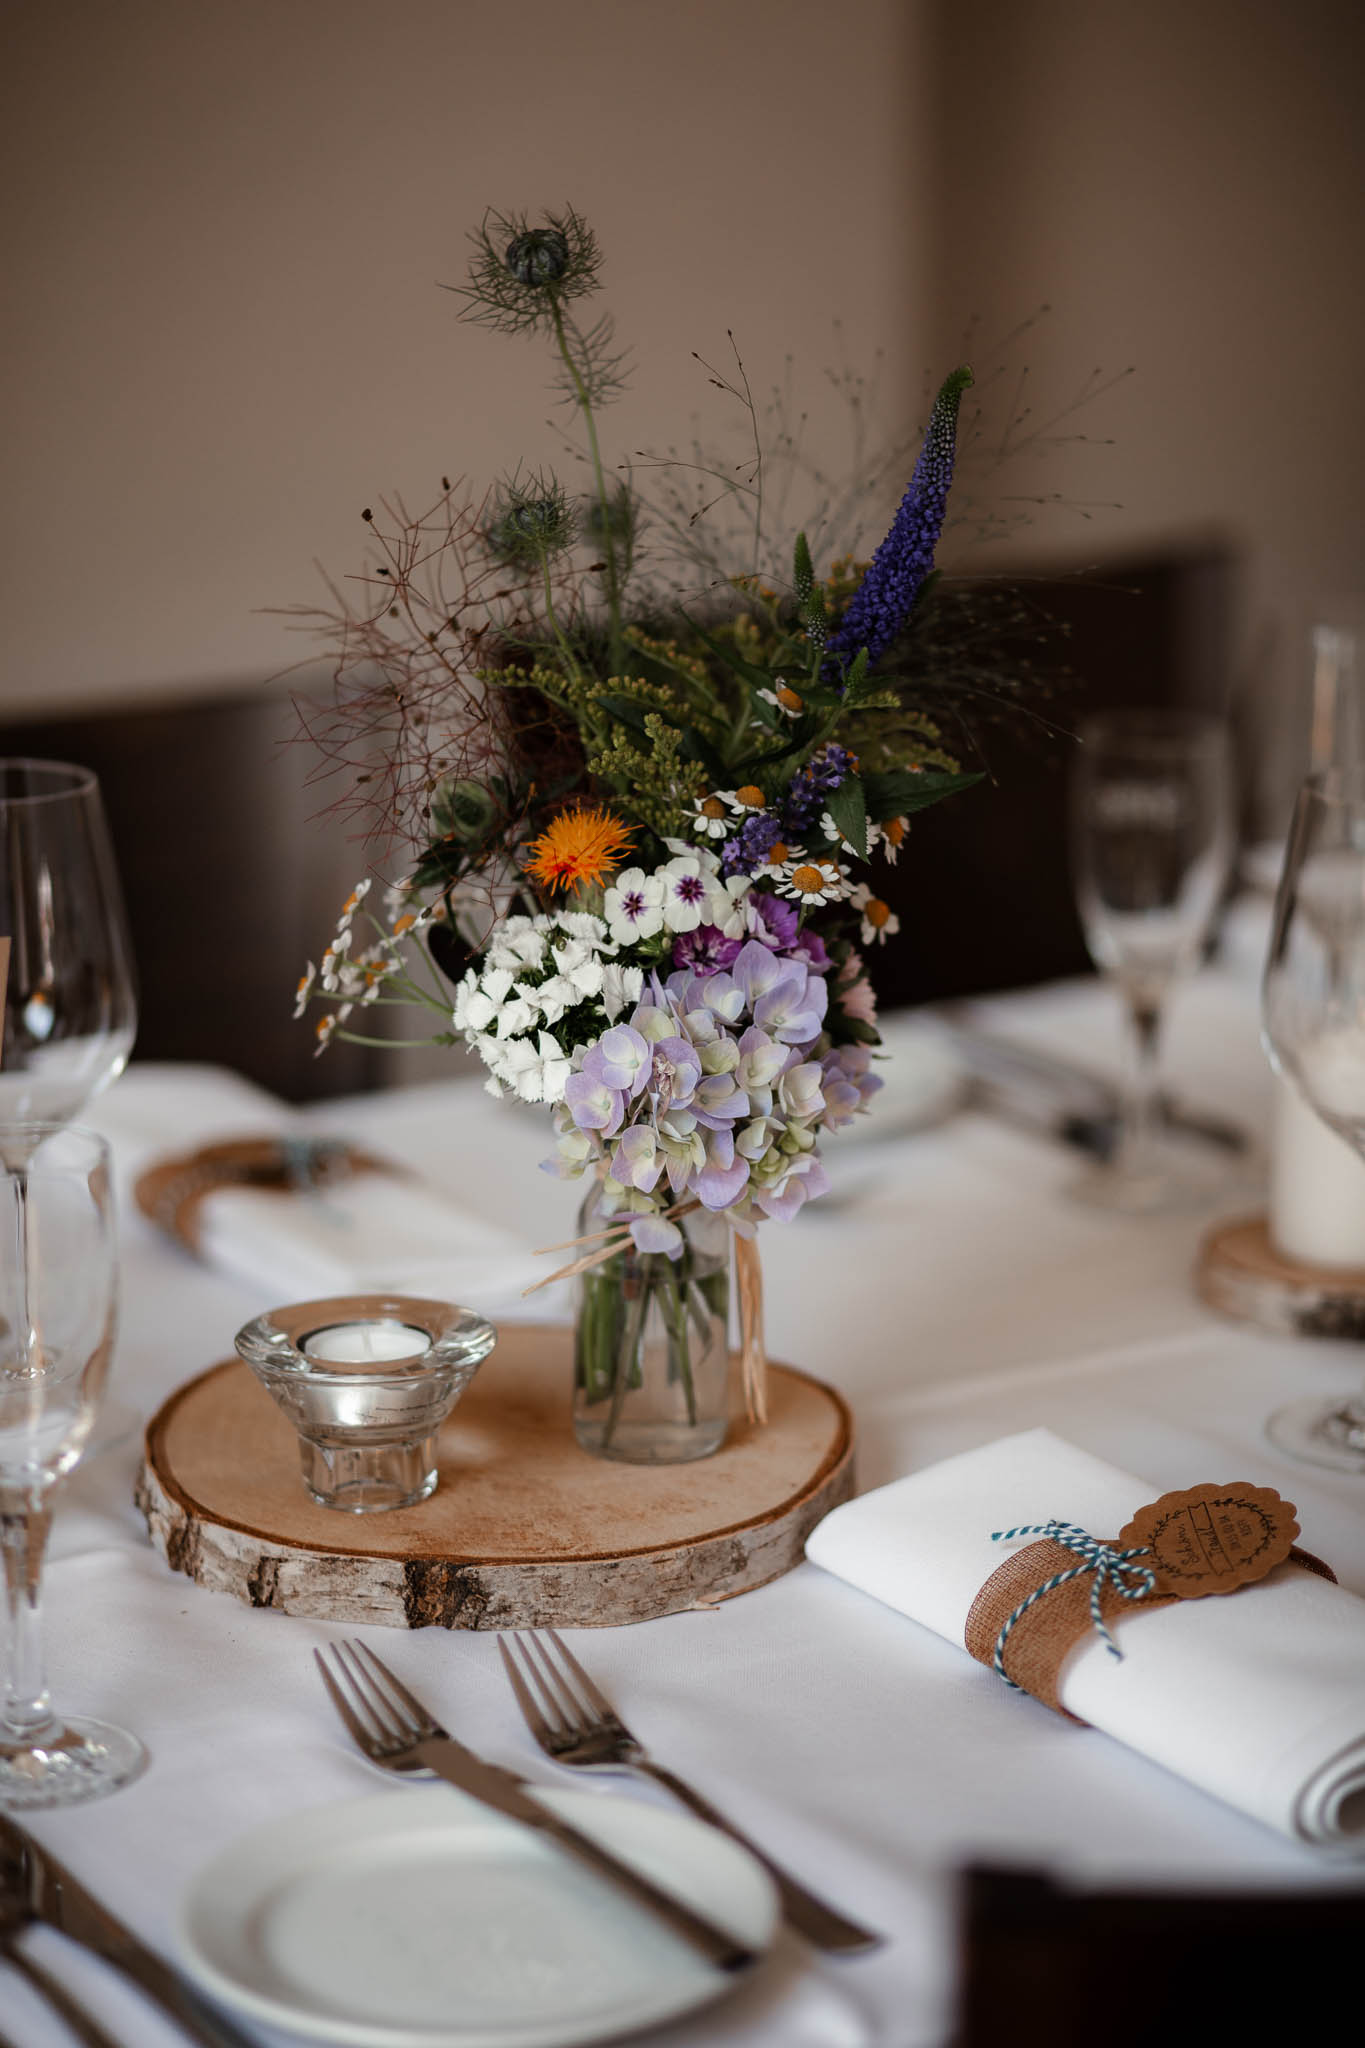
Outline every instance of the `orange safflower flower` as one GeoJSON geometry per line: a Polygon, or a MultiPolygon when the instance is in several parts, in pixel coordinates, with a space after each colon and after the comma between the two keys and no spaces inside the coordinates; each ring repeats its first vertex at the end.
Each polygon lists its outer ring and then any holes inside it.
{"type": "Polygon", "coordinates": [[[634,843],[631,831],[609,811],[596,807],[562,812],[530,846],[524,865],[527,874],[550,890],[573,891],[605,880],[619,865],[634,843]]]}

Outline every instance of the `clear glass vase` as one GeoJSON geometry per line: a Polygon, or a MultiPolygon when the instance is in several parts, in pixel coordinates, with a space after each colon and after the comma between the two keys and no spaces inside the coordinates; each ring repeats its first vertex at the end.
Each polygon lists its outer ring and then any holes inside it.
{"type": "MultiPolygon", "coordinates": [[[[685,1244],[676,1261],[661,1253],[641,1253],[631,1243],[579,1276],[574,1359],[573,1427],[579,1445],[594,1455],[629,1463],[662,1464],[690,1461],[714,1453],[726,1438],[728,1407],[729,1230],[722,1220],[702,1208],[677,1219],[685,1244]]],[[[583,1236],[602,1230],[614,1219],[602,1210],[596,1187],[583,1204],[578,1228],[583,1236]]]]}

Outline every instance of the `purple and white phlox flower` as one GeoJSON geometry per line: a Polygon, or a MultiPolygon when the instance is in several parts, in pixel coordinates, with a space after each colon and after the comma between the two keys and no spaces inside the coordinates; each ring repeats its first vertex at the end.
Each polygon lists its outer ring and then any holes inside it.
{"type": "Polygon", "coordinates": [[[676,858],[656,872],[663,885],[662,917],[667,929],[675,933],[695,930],[703,921],[712,893],[710,878],[703,873],[699,857],[695,853],[676,858]]]}
{"type": "Polygon", "coordinates": [[[612,886],[605,891],[604,908],[612,939],[623,945],[653,937],[660,929],[664,920],[663,908],[665,885],[661,873],[647,874],[641,868],[631,868],[618,873],[612,886]]]}
{"type": "Polygon", "coordinates": [[[742,939],[726,937],[719,928],[711,924],[701,924],[693,931],[680,935],[675,942],[672,955],[675,968],[690,971],[693,975],[706,976],[730,966],[740,950],[742,939]]]}

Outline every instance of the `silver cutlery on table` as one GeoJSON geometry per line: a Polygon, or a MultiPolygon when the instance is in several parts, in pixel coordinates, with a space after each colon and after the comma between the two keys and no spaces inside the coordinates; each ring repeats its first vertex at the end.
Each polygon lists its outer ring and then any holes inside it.
{"type": "Polygon", "coordinates": [[[0,1897],[0,1958],[20,1973],[63,2021],[71,2033],[87,2048],[119,2048],[119,2044],[77,2002],[53,1974],[23,1951],[18,1938],[32,1922],[32,1916],[18,1899],[0,1897]]]}
{"type": "Polygon", "coordinates": [[[852,1954],[878,1947],[884,1938],[836,1911],[789,1874],[699,1793],[648,1754],[555,1631],[531,1633],[498,1638],[502,1660],[528,1728],[542,1750],[554,1760],[575,1769],[643,1773],[664,1786],[702,1819],[737,1841],[762,1864],[776,1884],[786,1921],[816,1946],[832,1952],[852,1954]]]}
{"type": "MultiPolygon", "coordinates": [[[[969,1075],[971,1105],[1107,1160],[1118,1144],[1121,1119],[1120,1093],[1117,1084],[1088,1069],[978,1028],[947,1010],[935,1013],[940,1030],[969,1075]]],[[[1173,1134],[1196,1139],[1236,1155],[1250,1150],[1250,1138],[1240,1127],[1214,1114],[1193,1110],[1161,1092],[1153,1103],[1157,1123],[1173,1134]]]]}
{"type": "Polygon", "coordinates": [[[118,1968],[125,1977],[149,1997],[201,2048],[256,2048],[255,2042],[229,2019],[204,2007],[181,1977],[135,1937],[121,1921],[86,1890],[66,1868],[11,1818],[0,1812],[0,1894],[8,1923],[41,1920],[118,1968]]]}
{"type": "Polygon", "coordinates": [[[314,1653],[324,1684],[348,1732],[365,1755],[383,1768],[401,1774],[436,1774],[491,1807],[543,1833],[604,1878],[628,1892],[720,1969],[733,1973],[758,1960],[756,1954],[734,1936],[540,1802],[515,1774],[483,1760],[456,1740],[368,1647],[355,1641],[333,1645],[331,1665],[318,1649],[314,1653]]]}

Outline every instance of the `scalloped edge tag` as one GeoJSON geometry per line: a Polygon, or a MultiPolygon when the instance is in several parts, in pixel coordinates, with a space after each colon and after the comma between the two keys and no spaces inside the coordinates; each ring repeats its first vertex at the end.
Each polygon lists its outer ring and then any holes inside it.
{"type": "Polygon", "coordinates": [[[1155,1574],[1155,1594],[1187,1599],[1229,1594],[1261,1579],[1287,1559],[1300,1532],[1295,1506],[1270,1488],[1235,1481],[1220,1485],[1206,1484],[1165,1494],[1137,1511],[1118,1536],[1116,1548],[1144,1548],[1151,1554],[1141,1561],[1155,1574]]]}

